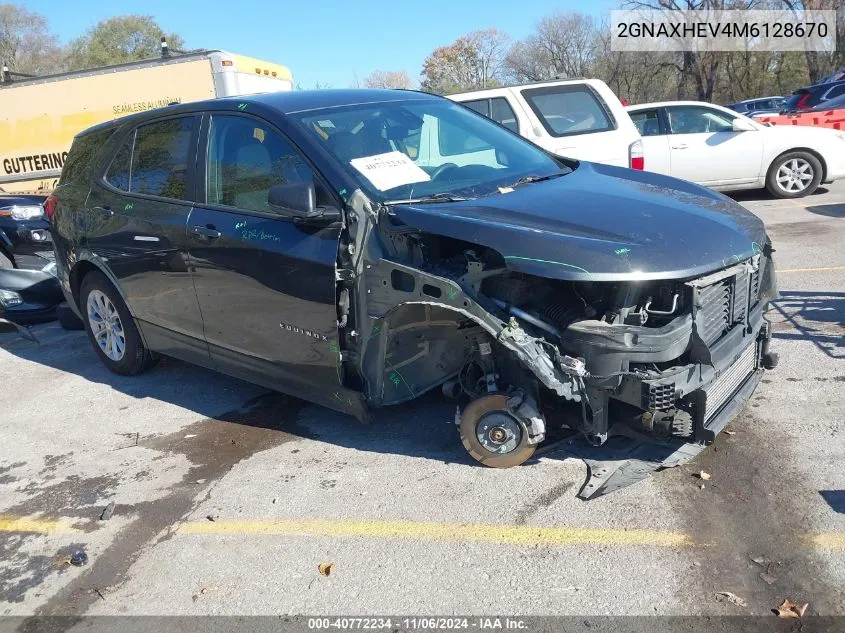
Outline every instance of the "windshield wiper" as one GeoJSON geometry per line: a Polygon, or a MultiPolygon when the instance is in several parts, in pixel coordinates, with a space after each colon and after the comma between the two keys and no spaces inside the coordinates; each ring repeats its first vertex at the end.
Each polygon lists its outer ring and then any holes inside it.
{"type": "Polygon", "coordinates": [[[442,192],[427,196],[423,196],[414,198],[391,200],[383,202],[384,205],[409,204],[420,204],[446,202],[457,202],[469,200],[473,198],[459,196],[448,193],[442,192]]]}
{"type": "Polygon", "coordinates": [[[532,183],[549,180],[555,178],[571,173],[571,169],[570,171],[558,172],[544,176],[532,175],[527,175],[522,177],[512,184],[500,187],[500,188],[515,187],[524,184],[532,183]]]}

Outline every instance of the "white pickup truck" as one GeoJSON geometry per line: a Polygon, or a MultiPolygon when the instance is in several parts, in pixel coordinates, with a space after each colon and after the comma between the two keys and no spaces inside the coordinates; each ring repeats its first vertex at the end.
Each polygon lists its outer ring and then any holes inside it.
{"type": "Polygon", "coordinates": [[[572,79],[551,81],[453,94],[448,97],[490,118],[557,155],[643,170],[645,165],[640,134],[619,99],[605,83],[596,79],[572,79]]]}

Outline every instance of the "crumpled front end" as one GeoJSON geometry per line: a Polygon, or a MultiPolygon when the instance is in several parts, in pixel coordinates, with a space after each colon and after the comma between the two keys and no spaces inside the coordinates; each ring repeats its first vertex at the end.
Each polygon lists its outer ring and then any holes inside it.
{"type": "Polygon", "coordinates": [[[777,359],[769,352],[770,330],[764,316],[766,305],[776,294],[774,268],[769,253],[761,254],[712,274],[678,284],[671,300],[653,311],[648,300],[632,313],[647,322],[641,325],[613,324],[584,320],[568,327],[563,344],[569,353],[583,357],[589,374],[584,381],[589,410],[582,429],[591,443],[602,444],[614,428],[623,425],[656,438],[679,438],[700,443],[710,443],[742,407],[758,383],[763,369],[773,367],[777,359]],[[653,312],[664,319],[657,327],[647,327],[653,312]]]}
{"type": "Polygon", "coordinates": [[[340,252],[353,255],[338,274],[344,306],[342,348],[344,380],[360,384],[370,407],[406,402],[436,387],[459,400],[455,420],[465,447],[474,458],[488,466],[507,467],[526,461],[553,427],[573,429],[597,450],[617,435],[675,448],[658,465],[674,465],[696,453],[691,448],[709,444],[751,396],[764,369],[773,367],[777,358],[769,352],[770,329],[763,316],[768,302],[777,296],[771,244],[755,245],[750,255],[716,263],[702,275],[678,278],[598,280],[538,276],[514,267],[496,250],[463,240],[426,233],[363,209],[340,252]],[[377,240],[366,240],[364,221],[378,224],[377,240]]]}

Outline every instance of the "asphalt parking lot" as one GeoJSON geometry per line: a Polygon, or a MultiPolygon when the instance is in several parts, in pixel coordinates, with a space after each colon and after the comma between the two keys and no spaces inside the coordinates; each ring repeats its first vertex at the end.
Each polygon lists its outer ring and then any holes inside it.
{"type": "Polygon", "coordinates": [[[775,247],[782,296],[769,313],[781,366],[767,374],[747,408],[714,445],[688,465],[660,472],[638,484],[586,503],[575,496],[585,476],[584,462],[558,449],[520,467],[501,471],[479,467],[465,454],[453,425],[454,405],[433,394],[408,405],[381,411],[370,427],[304,402],[169,359],[142,377],[124,378],[109,373],[99,362],[82,332],[65,332],[55,323],[34,328],[39,345],[12,333],[0,334],[0,429],[0,614],[399,614],[765,615],[785,598],[809,605],[809,614],[845,615],[845,210],[845,182],[800,201],[777,201],[760,192],[734,196],[766,222],[775,247]],[[80,548],[88,554],[87,566],[71,566],[66,556],[80,548]],[[99,519],[110,502],[116,504],[110,520],[99,519]],[[329,576],[317,573],[321,563],[334,563],[329,576]],[[717,592],[730,592],[741,599],[738,605],[717,592]]]}

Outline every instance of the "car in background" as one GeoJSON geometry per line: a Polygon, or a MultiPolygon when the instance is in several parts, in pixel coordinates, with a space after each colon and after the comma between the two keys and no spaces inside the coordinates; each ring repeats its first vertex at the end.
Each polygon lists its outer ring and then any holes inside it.
{"type": "Polygon", "coordinates": [[[811,110],[816,106],[840,96],[845,95],[845,80],[817,84],[796,90],[786,101],[780,109],[780,114],[788,114],[811,110]]]}
{"type": "Polygon", "coordinates": [[[570,79],[511,86],[447,95],[449,99],[459,102],[510,129],[549,151],[560,156],[637,169],[644,169],[644,160],[640,136],[620,100],[604,82],[596,79],[570,79]]]}
{"type": "MultiPolygon", "coordinates": [[[[54,320],[59,317],[59,306],[65,301],[57,278],[53,273],[47,271],[0,268],[0,319],[5,319],[19,325],[30,325],[54,320]]],[[[71,311],[70,317],[81,324],[71,311]]]]}
{"type": "Polygon", "coordinates": [[[750,117],[770,115],[778,113],[786,100],[784,96],[773,96],[769,97],[744,100],[727,106],[730,109],[750,117]]]}
{"type": "Polygon", "coordinates": [[[810,194],[821,184],[845,177],[845,133],[830,129],[806,126],[765,126],[727,108],[703,102],[674,101],[630,106],[628,111],[641,133],[649,170],[695,182],[719,190],[729,190],[765,188],[774,196],[781,198],[796,198],[810,194]]]}
{"type": "Polygon", "coordinates": [[[41,270],[54,260],[50,227],[42,206],[47,195],[33,194],[0,194],[0,268],[17,268],[35,270],[41,270]]]}
{"type": "Polygon", "coordinates": [[[831,83],[845,80],[845,67],[842,67],[818,81],[817,84],[831,83]]]}
{"type": "Polygon", "coordinates": [[[845,94],[844,94],[818,104],[809,110],[812,112],[832,111],[845,108],[845,94]]]}

